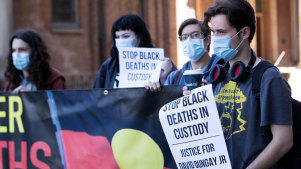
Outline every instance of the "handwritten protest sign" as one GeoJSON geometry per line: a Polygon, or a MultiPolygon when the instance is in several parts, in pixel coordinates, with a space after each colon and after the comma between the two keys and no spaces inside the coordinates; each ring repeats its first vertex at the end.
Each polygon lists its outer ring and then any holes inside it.
{"type": "Polygon", "coordinates": [[[144,87],[145,83],[149,81],[154,82],[158,82],[159,80],[161,69],[162,61],[161,61],[164,57],[164,50],[161,48],[119,48],[119,61],[120,69],[119,86],[120,88],[133,87],[144,87]]]}
{"type": "Polygon", "coordinates": [[[227,150],[215,102],[211,84],[192,90],[192,94],[180,98],[165,105],[160,109],[159,118],[173,156],[179,169],[204,168],[210,168],[214,169],[221,168],[226,169],[231,168],[231,165],[227,150]]]}

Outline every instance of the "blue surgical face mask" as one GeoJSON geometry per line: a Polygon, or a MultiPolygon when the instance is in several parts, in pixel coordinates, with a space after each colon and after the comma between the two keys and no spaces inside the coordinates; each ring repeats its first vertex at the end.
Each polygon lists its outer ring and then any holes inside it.
{"type": "Polygon", "coordinates": [[[240,42],[238,46],[234,49],[232,49],[230,45],[231,45],[231,39],[237,35],[240,31],[235,34],[235,35],[231,37],[227,36],[222,37],[214,36],[211,37],[211,43],[215,54],[219,57],[224,59],[228,61],[234,58],[238,52],[238,50],[237,50],[240,46],[242,44],[243,40],[240,42]]]}
{"type": "Polygon", "coordinates": [[[121,47],[134,47],[134,39],[133,38],[121,39],[117,39],[116,37],[115,42],[116,46],[119,51],[120,46],[121,47]]]}
{"type": "Polygon", "coordinates": [[[23,71],[21,70],[26,70],[28,67],[30,60],[29,56],[31,55],[29,53],[25,53],[13,52],[12,55],[13,64],[16,68],[17,69],[23,71]]]}
{"type": "Polygon", "coordinates": [[[194,39],[188,38],[188,39],[182,42],[182,46],[184,55],[188,57],[189,59],[193,61],[197,61],[203,56],[206,51],[206,49],[204,47],[204,39],[194,39]]]}

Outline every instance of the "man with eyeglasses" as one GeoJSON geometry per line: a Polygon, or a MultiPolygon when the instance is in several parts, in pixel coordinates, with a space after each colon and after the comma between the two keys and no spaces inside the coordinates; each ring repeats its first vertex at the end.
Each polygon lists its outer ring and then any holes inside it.
{"type": "Polygon", "coordinates": [[[184,55],[191,59],[183,65],[182,69],[171,72],[166,81],[165,80],[165,85],[185,85],[184,81],[183,74],[186,70],[192,70],[201,69],[203,73],[203,77],[205,82],[209,82],[209,74],[212,67],[218,63],[222,64],[224,61],[215,55],[214,54],[211,58],[208,52],[211,40],[210,37],[210,29],[202,26],[203,22],[193,18],[191,18],[184,21],[180,26],[178,32],[179,38],[182,43],[183,51],[184,55]]]}

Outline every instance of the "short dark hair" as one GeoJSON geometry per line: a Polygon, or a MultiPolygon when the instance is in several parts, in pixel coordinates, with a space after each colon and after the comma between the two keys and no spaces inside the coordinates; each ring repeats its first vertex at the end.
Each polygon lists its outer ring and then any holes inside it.
{"type": "Polygon", "coordinates": [[[226,15],[228,19],[230,24],[238,31],[247,25],[250,29],[250,35],[248,39],[250,43],[251,42],[254,36],[256,27],[255,24],[255,14],[254,10],[247,0],[225,0],[223,1],[216,1],[214,6],[208,8],[208,9],[204,14],[205,19],[204,20],[204,25],[209,28],[208,23],[214,15],[222,14],[226,15]]]}
{"type": "Polygon", "coordinates": [[[198,24],[201,29],[201,30],[205,37],[209,35],[210,35],[210,29],[207,27],[202,26],[203,22],[198,20],[194,18],[190,18],[182,22],[178,30],[178,35],[181,36],[182,34],[183,29],[188,25],[194,24],[198,24]]]}
{"type": "Polygon", "coordinates": [[[118,61],[118,51],[116,47],[115,41],[116,35],[116,31],[125,30],[130,30],[134,32],[139,39],[139,42],[138,47],[153,47],[151,40],[150,34],[144,21],[137,15],[132,14],[129,14],[122,16],[114,22],[111,32],[112,35],[113,45],[111,49],[111,57],[116,58],[116,56],[118,61]]]}
{"type": "MultiPolygon", "coordinates": [[[[204,37],[205,37],[209,36],[211,32],[210,31],[209,27],[205,26],[202,25],[204,24],[203,21],[200,21],[194,18],[189,18],[182,22],[178,30],[178,36],[181,36],[182,34],[183,29],[188,25],[197,24],[198,24],[200,28],[202,33],[203,33],[204,37]]],[[[207,48],[207,51],[211,50],[210,49],[210,43],[207,48]]]]}

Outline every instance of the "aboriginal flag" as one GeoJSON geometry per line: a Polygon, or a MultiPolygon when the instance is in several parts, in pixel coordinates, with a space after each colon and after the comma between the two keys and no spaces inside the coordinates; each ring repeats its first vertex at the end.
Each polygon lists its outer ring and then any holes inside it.
{"type": "Polygon", "coordinates": [[[112,89],[108,90],[104,89],[84,90],[48,91],[47,93],[49,105],[53,120],[57,131],[56,135],[62,159],[63,166],[69,169],[94,168],[115,169],[113,168],[132,169],[147,169],[176,168],[174,160],[172,156],[161,126],[158,115],[160,108],[165,104],[182,96],[182,86],[170,86],[162,88],[161,92],[151,92],[143,88],[119,89],[112,89]]]}

